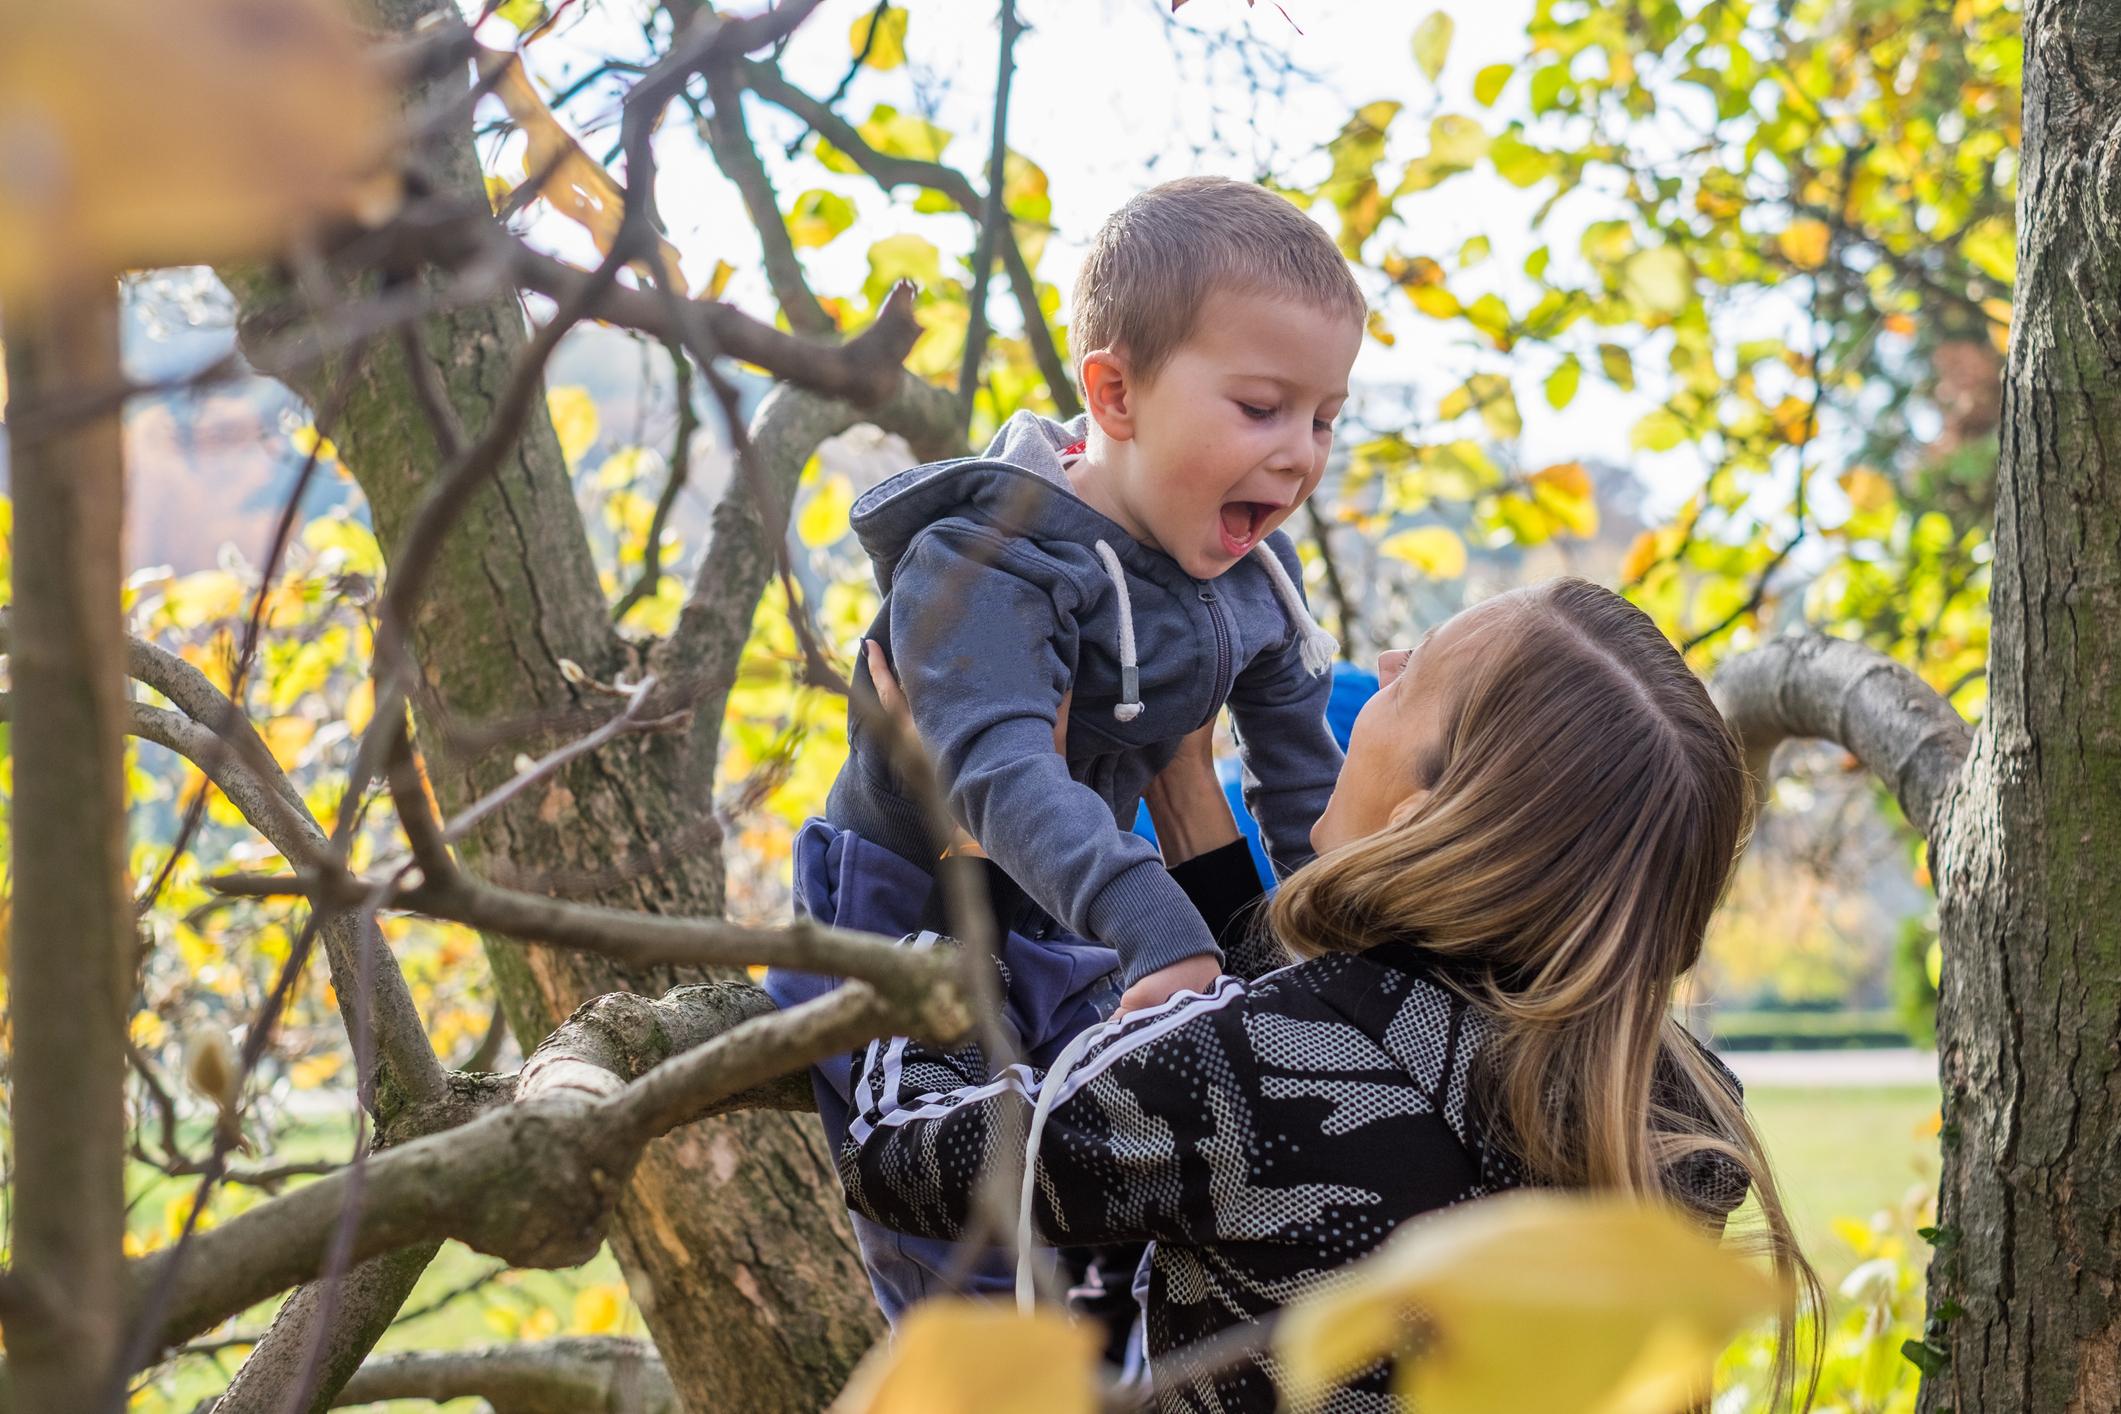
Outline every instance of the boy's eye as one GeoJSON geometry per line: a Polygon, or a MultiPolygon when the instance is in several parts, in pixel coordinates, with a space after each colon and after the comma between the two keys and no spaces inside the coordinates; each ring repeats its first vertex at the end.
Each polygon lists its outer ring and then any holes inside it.
{"type": "Polygon", "coordinates": [[[1240,407],[1246,416],[1254,420],[1265,420],[1272,417],[1275,413],[1276,409],[1269,407],[1260,407],[1248,404],[1240,403],[1240,407]]]}
{"type": "Polygon", "coordinates": [[[1314,419],[1314,431],[1324,433],[1330,433],[1334,426],[1332,419],[1314,419]]]}

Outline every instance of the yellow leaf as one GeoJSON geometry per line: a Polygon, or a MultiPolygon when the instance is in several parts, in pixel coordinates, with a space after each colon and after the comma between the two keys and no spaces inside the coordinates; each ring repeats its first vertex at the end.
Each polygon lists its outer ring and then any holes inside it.
{"type": "MultiPolygon", "coordinates": [[[[560,124],[537,93],[517,55],[481,48],[477,54],[479,69],[527,139],[524,161],[525,179],[538,182],[537,195],[560,213],[587,229],[600,252],[610,253],[624,218],[624,190],[603,166],[588,156],[560,124]]],[[[666,240],[658,239],[663,265],[672,281],[681,283],[679,251],[666,240]]],[[[635,261],[634,268],[653,274],[647,261],[635,261]]]]}
{"type": "Polygon", "coordinates": [[[853,224],[857,214],[853,201],[829,190],[815,189],[801,193],[785,221],[792,242],[798,249],[825,246],[853,224]]]}
{"type": "Polygon", "coordinates": [[[1466,545],[1458,534],[1447,527],[1430,525],[1402,531],[1388,537],[1378,545],[1378,552],[1407,564],[1433,580],[1454,580],[1465,572],[1468,559],[1466,545]]]}
{"type": "Polygon", "coordinates": [[[1516,437],[1522,430],[1522,420],[1511,384],[1504,374],[1478,374],[1468,380],[1467,387],[1489,433],[1498,440],[1507,440],[1516,437]]]}
{"type": "Polygon", "coordinates": [[[293,429],[288,435],[290,443],[294,450],[306,458],[314,455],[319,463],[334,463],[340,460],[338,450],[333,442],[320,436],[312,422],[293,429]]]}
{"type": "Polygon", "coordinates": [[[586,1287],[576,1295],[574,1306],[573,1332],[587,1334],[604,1334],[616,1330],[624,1317],[626,1304],[626,1289],[621,1283],[605,1282],[586,1287]]]}
{"type": "Polygon", "coordinates": [[[1408,290],[1409,299],[1420,312],[1437,319],[1451,319],[1461,314],[1463,309],[1456,297],[1441,285],[1426,284],[1414,286],[1408,290]]]}
{"type": "Polygon", "coordinates": [[[565,458],[571,464],[580,459],[597,441],[600,430],[599,415],[594,401],[586,388],[578,385],[561,385],[547,389],[548,409],[565,458]]]}
{"type": "Polygon", "coordinates": [[[1838,477],[1838,483],[1858,512],[1871,513],[1887,510],[1896,503],[1896,490],[1890,479],[1868,467],[1856,465],[1838,477]]]}
{"type": "Polygon", "coordinates": [[[222,570],[199,571],[172,581],[164,592],[163,614],[177,627],[190,629],[231,616],[240,611],[245,595],[245,586],[232,575],[222,570]]]}
{"type": "Polygon", "coordinates": [[[1877,1246],[1877,1235],[1868,1225],[1850,1217],[1842,1216],[1834,1219],[1831,1224],[1833,1230],[1858,1258],[1868,1258],[1877,1246]]]}
{"type": "Polygon", "coordinates": [[[1777,436],[1787,443],[1798,445],[1808,442],[1816,429],[1814,405],[1807,400],[1792,396],[1783,398],[1770,412],[1770,418],[1777,436]]]}
{"type": "Polygon", "coordinates": [[[1801,269],[1814,270],[1824,266],[1828,257],[1832,232],[1826,223],[1813,219],[1802,219],[1794,222],[1776,237],[1776,244],[1784,256],[1801,269]]]}
{"type": "Polygon", "coordinates": [[[835,543],[849,532],[849,514],[854,498],[851,480],[843,475],[836,475],[824,481],[810,496],[797,517],[796,528],[799,537],[805,545],[815,548],[835,543]]]}
{"type": "Polygon", "coordinates": [[[1528,478],[1536,503],[1577,536],[1588,538],[1598,533],[1599,516],[1593,485],[1584,466],[1578,462],[1568,462],[1547,467],[1528,478]]]}
{"type": "Polygon", "coordinates": [[[1346,1279],[1288,1308],[1274,1338],[1293,1402],[1308,1400],[1380,1356],[1401,1355],[1398,1379],[1399,1392],[1425,1414],[1489,1414],[1503,1410],[1563,1414],[1670,1414],[1706,1400],[1713,1357],[1744,1324],[1778,1304],[1774,1281],[1703,1234],[1698,1224],[1669,1210],[1611,1197],[1527,1191],[1465,1204],[1408,1224],[1379,1253],[1348,1270],[1346,1279]]]}
{"type": "Polygon", "coordinates": [[[1505,62],[1484,67],[1476,75],[1473,90],[1474,97],[1483,107],[1492,106],[1514,72],[1513,66],[1505,62]]]}
{"type": "Polygon", "coordinates": [[[1482,235],[1477,235],[1468,239],[1462,246],[1459,258],[1461,268],[1471,267],[1485,261],[1491,254],[1492,246],[1489,237],[1482,235]]]}
{"type": "Polygon", "coordinates": [[[306,1090],[317,1088],[338,1072],[342,1064],[341,1057],[335,1053],[325,1053],[305,1058],[295,1063],[290,1070],[290,1081],[295,1089],[306,1090]]]}
{"type": "Polygon", "coordinates": [[[1624,391],[1632,391],[1636,385],[1631,355],[1627,349],[1614,344],[1602,343],[1598,347],[1602,370],[1607,378],[1624,391]]]}
{"type": "Polygon", "coordinates": [[[521,33],[527,33],[543,23],[548,14],[547,6],[540,0],[505,0],[492,13],[509,23],[521,33]]]}
{"type": "Polygon", "coordinates": [[[276,761],[284,771],[292,768],[299,753],[314,736],[317,724],[309,718],[297,716],[282,716],[268,720],[260,729],[260,735],[276,761]]]}
{"type": "Polygon", "coordinates": [[[365,678],[349,692],[343,717],[350,732],[356,737],[365,730],[374,714],[374,682],[372,678],[365,678]]]}
{"type": "Polygon", "coordinates": [[[279,0],[261,12],[253,0],[177,0],[153,6],[118,0],[75,0],[67,5],[8,4],[0,21],[0,93],[6,94],[10,160],[0,164],[0,287],[38,293],[63,269],[101,271],[197,263],[279,252],[324,217],[348,215],[377,224],[395,212],[399,194],[391,146],[401,125],[396,97],[369,47],[334,0],[279,0]]]}
{"type": "Polygon", "coordinates": [[[1575,397],[1580,382],[1582,367],[1577,357],[1571,353],[1549,376],[1544,385],[1545,396],[1551,407],[1557,410],[1565,409],[1575,397]]]}
{"type": "Polygon", "coordinates": [[[850,54],[863,56],[862,62],[874,69],[888,71],[899,67],[905,63],[905,42],[910,12],[899,7],[885,7],[879,23],[876,12],[872,10],[860,17],[850,29],[850,54]],[[875,21],[873,42],[870,34],[875,21]]]}
{"type": "Polygon", "coordinates": [[[1448,14],[1440,9],[1431,13],[1415,31],[1412,43],[1417,64],[1432,83],[1437,80],[1446,61],[1454,33],[1454,22],[1448,14]]]}
{"type": "Polygon", "coordinates": [[[1685,254],[1672,246],[1661,246],[1637,252],[1626,260],[1622,270],[1622,294],[1633,304],[1659,314],[1673,315],[1685,308],[1693,295],[1693,273],[1691,264],[1685,254]]]}
{"type": "Polygon", "coordinates": [[[1661,557],[1660,538],[1655,530],[1644,530],[1635,537],[1624,556],[1619,569],[1621,579],[1624,584],[1634,584],[1647,575],[1661,557]]]}
{"type": "Polygon", "coordinates": [[[1883,326],[1888,332],[1904,337],[1913,336],[1917,328],[1916,321],[1909,315],[1897,313],[1884,317],[1883,326]]]}
{"type": "Polygon", "coordinates": [[[2006,286],[2014,283],[2016,266],[2016,241],[2014,225],[2009,217],[1995,216],[1976,223],[1959,237],[1959,252],[1975,266],[2006,286]]]}
{"type": "Polygon", "coordinates": [[[1004,1305],[943,1297],[918,1305],[891,1338],[872,1349],[827,1414],[1095,1414],[1100,1402],[1095,1372],[1100,1341],[1090,1330],[1046,1308],[1027,1318],[1004,1305]]]}
{"type": "Polygon", "coordinates": [[[703,293],[703,297],[712,300],[720,300],[731,278],[736,272],[735,267],[725,260],[718,260],[703,293]]]}
{"type": "Polygon", "coordinates": [[[1396,337],[1386,325],[1382,312],[1373,310],[1369,315],[1366,322],[1366,329],[1370,336],[1388,348],[1396,343],[1396,337]]]}

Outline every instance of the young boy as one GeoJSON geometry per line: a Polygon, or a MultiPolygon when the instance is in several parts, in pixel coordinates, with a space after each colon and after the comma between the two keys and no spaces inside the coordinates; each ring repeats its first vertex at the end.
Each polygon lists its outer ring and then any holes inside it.
{"type": "MultiPolygon", "coordinates": [[[[1202,177],[1166,183],[1137,196],[1105,223],[1077,280],[1073,327],[1087,417],[1065,425],[1024,412],[1010,419],[983,456],[913,468],[863,495],[851,516],[887,598],[871,637],[882,643],[953,812],[997,870],[1012,1025],[1034,1059],[1109,1010],[1150,1008],[1182,990],[1208,990],[1222,969],[1217,940],[1148,841],[1130,832],[1142,793],[1187,736],[1229,705],[1245,761],[1246,800],[1278,869],[1300,866],[1342,760],[1324,719],[1335,643],[1310,620],[1299,591],[1300,561],[1278,527],[1318,485],[1362,331],[1367,306],[1331,239],[1283,198],[1257,186],[1202,177]],[[1054,748],[1066,701],[1065,756],[1054,748]],[[1096,985],[1116,960],[1121,978],[1096,985]]],[[[798,845],[797,901],[814,916],[884,932],[937,926],[927,887],[936,859],[928,826],[889,765],[887,744],[858,711],[850,715],[850,755],[831,792],[826,823],[813,822],[798,845]]],[[[931,1262],[878,1232],[860,1234],[887,1311],[930,1288],[887,1286],[892,1261],[931,1262]]],[[[845,1114],[847,1076],[820,1067],[819,1099],[829,1125],[845,1114]]],[[[778,976],[768,986],[785,1005],[815,990],[778,976]]],[[[874,692],[865,662],[855,690],[874,692]]]]}

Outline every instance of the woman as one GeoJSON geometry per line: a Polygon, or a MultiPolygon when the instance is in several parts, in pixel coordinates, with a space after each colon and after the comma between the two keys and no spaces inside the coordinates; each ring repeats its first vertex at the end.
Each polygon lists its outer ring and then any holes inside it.
{"type": "MultiPolygon", "coordinates": [[[[1737,742],[1680,656],[1638,609],[1584,581],[1562,580],[1500,596],[1454,618],[1411,653],[1384,656],[1381,689],[1358,718],[1334,798],[1312,834],[1320,858],[1287,880],[1266,915],[1273,940],[1307,961],[1261,976],[1258,960],[1213,987],[1102,1025],[1043,1074],[1019,1067],[990,1078],[976,1049],[945,1055],[904,1040],[873,1046],[859,1067],[841,1171],[854,1209],[894,1230],[949,1239],[971,1226],[975,1184],[997,1145],[1021,1145],[1028,1106],[1050,1109],[1036,1153],[1036,1226],[1042,1239],[1069,1246],[1155,1241],[1147,1324],[1159,1404],[1165,1410],[1273,1410],[1271,1367],[1192,1376],[1174,1354],[1232,1324],[1274,1311],[1420,1213],[1527,1183],[1665,1197],[1719,1228],[1751,1189],[1764,1217],[1764,1245],[1793,1290],[1812,1283],[1732,1077],[1667,1014],[1674,983],[1699,957],[1704,932],[1746,835],[1751,797],[1737,742]]],[[[1158,812],[1201,845],[1233,832],[1218,789],[1197,770],[1167,778],[1158,812]]],[[[1392,1409],[1384,1370],[1375,1368],[1336,1394],[1331,1410],[1392,1409]]]]}

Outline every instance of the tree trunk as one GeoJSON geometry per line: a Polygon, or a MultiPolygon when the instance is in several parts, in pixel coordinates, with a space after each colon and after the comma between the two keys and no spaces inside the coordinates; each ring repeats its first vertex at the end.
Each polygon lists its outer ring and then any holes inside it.
{"type": "MultiPolygon", "coordinates": [[[[619,1206],[611,1241],[680,1395],[693,1410],[812,1411],[826,1404],[882,1329],[854,1245],[830,1156],[814,1116],[766,1112],[715,1118],[678,1131],[652,1145],[619,1206]]],[[[561,673],[567,659],[601,681],[645,667],[612,628],[558,442],[539,398],[518,446],[445,543],[416,630],[416,648],[441,703],[456,722],[497,720],[565,709],[608,710],[561,673]]],[[[718,915],[724,899],[719,843],[708,815],[724,688],[704,699],[689,734],[621,738],[485,822],[463,851],[471,869],[503,865],[515,875],[593,870],[657,844],[709,832],[699,848],[593,897],[598,903],[673,914],[718,915]]],[[[400,344],[383,339],[370,346],[335,438],[368,499],[383,546],[396,546],[444,460],[421,415],[400,344]]],[[[489,938],[486,943],[512,1027],[527,1053],[585,999],[613,990],[658,995],[706,975],[666,967],[633,974],[599,959],[489,938]]],[[[512,295],[427,319],[420,337],[460,418],[475,433],[506,383],[526,339],[522,308],[512,295]]],[[[512,744],[473,760],[447,758],[439,744],[442,722],[422,722],[435,791],[451,812],[511,776],[512,744]]],[[[466,114],[422,156],[443,189],[482,194],[466,114]]],[[[231,276],[243,302],[247,346],[276,317],[266,282],[231,276]]],[[[435,0],[385,0],[374,7],[382,27],[404,31],[435,0]]],[[[316,406],[329,373],[295,381],[316,406]]],[[[766,574],[760,563],[740,617],[745,626],[766,574]]],[[[733,666],[741,641],[704,654],[733,666]]]]}
{"type": "Polygon", "coordinates": [[[133,984],[135,932],[126,881],[123,743],[128,703],[120,594],[123,461],[117,409],[34,425],[52,401],[110,389],[120,381],[116,278],[73,273],[55,281],[39,307],[11,300],[6,327],[16,524],[11,642],[13,792],[11,956],[9,966],[13,1135],[12,1280],[30,1306],[10,1304],[6,1332],[12,1393],[21,1410],[90,1410],[115,1393],[127,1289],[124,1265],[125,1027],[133,984]]]}
{"type": "Polygon", "coordinates": [[[1932,1340],[1951,1366],[1924,1384],[1922,1410],[1991,1414],[2121,1409],[2121,662],[2121,135],[2121,9],[2103,0],[2030,0],[2025,9],[2024,139],[2020,180],[2018,285],[2002,423],[1993,573],[1990,708],[1935,852],[1945,959],[1939,1022],[1945,1121],[1939,1239],[1931,1267],[1932,1340]]]}

